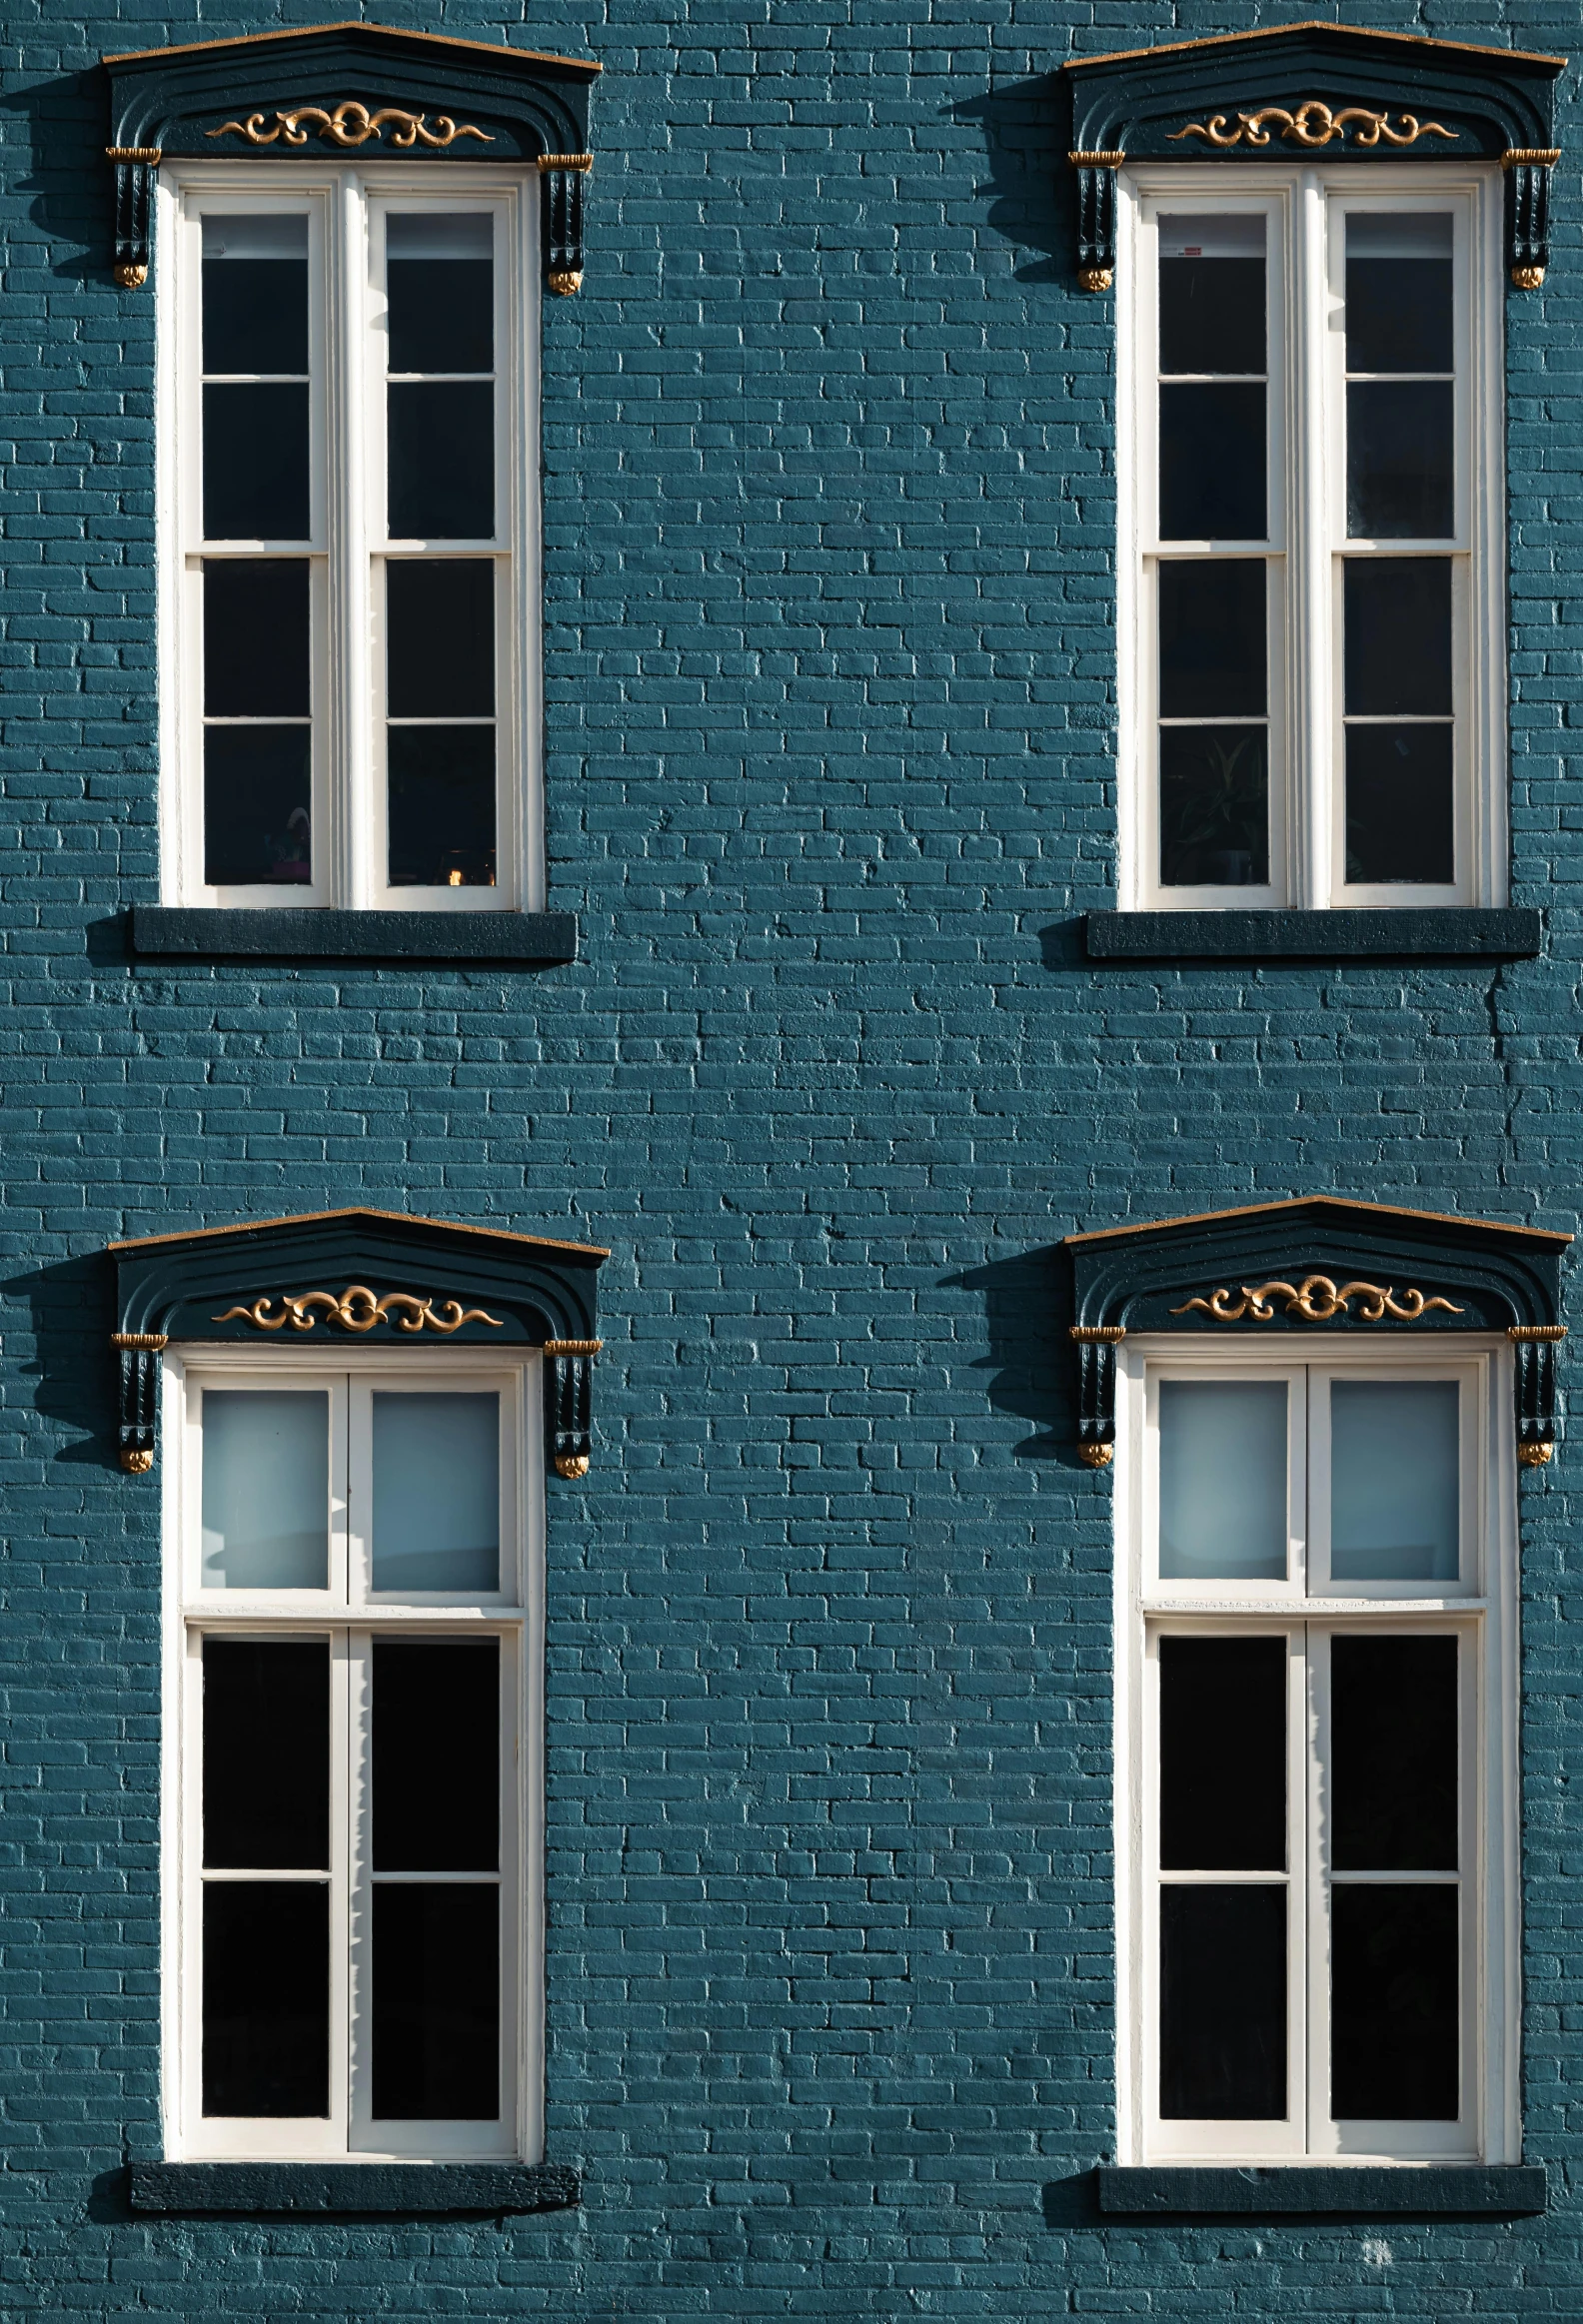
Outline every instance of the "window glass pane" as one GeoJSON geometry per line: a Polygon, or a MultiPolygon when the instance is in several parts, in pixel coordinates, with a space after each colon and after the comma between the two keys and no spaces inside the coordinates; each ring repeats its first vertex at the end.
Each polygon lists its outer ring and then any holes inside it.
{"type": "Polygon", "coordinates": [[[207,540],[307,541],[310,535],[309,388],[306,383],[267,382],[242,384],[205,384],[203,391],[203,532],[207,540]]]}
{"type": "Polygon", "coordinates": [[[203,2112],[210,2116],[327,2117],[329,2112],[329,1897],[328,1883],[227,1881],[205,1883],[203,1893],[203,2112]]]}
{"type": "Polygon", "coordinates": [[[1344,561],[1344,706],[1347,714],[1448,714],[1452,711],[1451,567],[1447,558],[1350,558],[1344,561]]]}
{"type": "Polygon", "coordinates": [[[389,884],[394,885],[467,886],[496,884],[496,729],[492,725],[391,725],[387,731],[389,884]]]}
{"type": "Polygon", "coordinates": [[[206,1868],[319,1870],[329,1868],[330,1652],[328,1643],[210,1638],[203,1647],[203,1805],[204,1861],[206,1868]]]}
{"type": "Polygon", "coordinates": [[[491,373],[494,359],[493,284],[493,223],[491,215],[442,212],[420,215],[391,213],[386,221],[390,372],[430,374],[491,373]]]}
{"type": "Polygon", "coordinates": [[[1162,716],[1222,716],[1265,712],[1267,647],[1266,569],[1261,560],[1203,560],[1161,563],[1158,568],[1159,707],[1162,716]]]}
{"type": "Polygon", "coordinates": [[[499,1888],[492,1884],[376,1883],[373,1893],[372,2112],[376,2119],[497,2119],[500,2111],[499,2028],[499,1888]]]}
{"type": "Polygon", "coordinates": [[[202,1586],[207,1589],[327,1589],[329,1581],[329,1395],[324,1391],[203,1391],[202,1402],[202,1586]]]}
{"type": "Polygon", "coordinates": [[[1455,877],[1453,725],[1445,723],[1432,725],[1348,725],[1345,730],[1345,822],[1346,878],[1351,883],[1452,883],[1455,877]]]}
{"type": "Polygon", "coordinates": [[[1201,1870],[1284,1870],[1286,1866],[1286,1641],[1279,1637],[1227,1638],[1164,1637],[1159,1641],[1160,1733],[1160,1861],[1163,1868],[1201,1870]]]}
{"type": "Polygon", "coordinates": [[[1336,1870],[1399,1871],[1458,1869],[1458,1732],[1457,1643],[1454,1637],[1339,1637],[1331,1641],[1331,1861],[1336,1870]]]}
{"type": "Polygon", "coordinates": [[[1450,539],[1454,532],[1453,386],[1448,382],[1349,382],[1347,389],[1347,530],[1351,539],[1450,539]]]}
{"type": "Polygon", "coordinates": [[[1453,221],[1450,214],[1352,213],[1346,217],[1346,363],[1351,373],[1450,373],[1453,369],[1453,221]]]}
{"type": "Polygon", "coordinates": [[[372,1738],[373,1864],[376,1871],[494,1870],[499,1868],[499,1641],[492,1639],[466,1642],[376,1642],[373,1649],[372,1738]]]}
{"type": "Polygon", "coordinates": [[[302,884],[312,878],[311,821],[312,729],[307,725],[210,725],[204,731],[204,877],[209,884],[302,884]]]}
{"type": "Polygon", "coordinates": [[[495,1592],[500,1582],[500,1488],[499,1399],[497,1394],[377,1393],[373,1394],[373,1589],[378,1592],[495,1592]]]}
{"type": "Polygon", "coordinates": [[[1332,1887],[1331,2104],[1333,2118],[1356,2120],[1455,2120],[1459,2112],[1459,1890],[1455,1884],[1409,1885],[1340,1883],[1332,1887]]]}
{"type": "Polygon", "coordinates": [[[1221,383],[1161,386],[1159,421],[1159,535],[1162,540],[1259,541],[1266,535],[1265,387],[1261,384],[1221,383]]]}
{"type": "Polygon", "coordinates": [[[1458,1391],[1457,1382],[1333,1382],[1330,1387],[1331,1447],[1331,1574],[1335,1580],[1402,1580],[1454,1582],[1458,1577],[1459,1508],[1458,1391]]]}
{"type": "Polygon", "coordinates": [[[1159,729],[1160,883],[1165,886],[1265,885],[1269,877],[1267,736],[1264,727],[1220,725],[1163,726],[1159,729]]]}
{"type": "Polygon", "coordinates": [[[444,559],[423,561],[390,561],[386,567],[388,661],[388,713],[394,717],[493,716],[495,709],[495,616],[493,561],[444,559]]]}
{"type": "Polygon", "coordinates": [[[489,540],[494,534],[493,386],[488,382],[394,382],[389,388],[389,533],[392,540],[489,540]]]}
{"type": "Polygon", "coordinates": [[[202,311],[203,369],[206,374],[307,375],[309,368],[308,313],[308,220],[306,215],[208,216],[202,219],[202,311]]]}
{"type": "Polygon", "coordinates": [[[1283,1382],[1166,1380],[1159,1384],[1159,1573],[1165,1579],[1285,1580],[1287,1568],[1287,1385],[1283,1382]]]}
{"type": "Polygon", "coordinates": [[[1261,215],[1177,215],[1159,219],[1159,367],[1161,374],[1263,375],[1266,369],[1265,274],[1265,218],[1261,215]]]}
{"type": "Polygon", "coordinates": [[[1167,1884],[1160,1892],[1160,2114],[1164,2119],[1279,2120],[1286,2115],[1286,1899],[1284,1887],[1251,1883],[1231,1886],[1167,1884]]]}
{"type": "Polygon", "coordinates": [[[310,712],[310,569],[306,560],[231,559],[207,562],[203,569],[205,713],[210,716],[307,716],[310,712]]]}

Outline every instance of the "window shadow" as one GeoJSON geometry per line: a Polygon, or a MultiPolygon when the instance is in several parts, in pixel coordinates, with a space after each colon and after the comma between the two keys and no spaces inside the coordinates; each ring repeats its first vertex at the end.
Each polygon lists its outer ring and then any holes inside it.
{"type": "Polygon", "coordinates": [[[1017,282],[1059,283],[1076,292],[1076,182],[1065,158],[1070,143],[1071,97],[1059,74],[1052,73],[998,86],[947,108],[955,120],[976,122],[984,135],[989,172],[989,193],[988,229],[1031,254],[1012,268],[1017,282]]]}
{"type": "Polygon", "coordinates": [[[944,1278],[942,1287],[982,1294],[990,1353],[974,1366],[992,1373],[987,1399],[993,1408],[1031,1423],[1032,1433],[1012,1448],[1016,1457],[1077,1468],[1075,1382],[1068,1329],[1071,1318],[1070,1269],[1059,1245],[1045,1245],[944,1278]]]}
{"type": "Polygon", "coordinates": [[[26,119],[32,159],[25,172],[11,181],[13,190],[29,198],[28,219],[47,238],[44,262],[55,276],[86,285],[114,287],[114,172],[104,153],[110,126],[106,77],[97,63],[78,71],[62,73],[0,95],[0,109],[26,119]]]}
{"type": "Polygon", "coordinates": [[[116,1423],[118,1388],[116,1357],[109,1340],[115,1327],[113,1272],[101,1253],[93,1252],[0,1280],[0,1290],[11,1300],[28,1304],[34,1348],[18,1368],[35,1383],[30,1403],[39,1414],[72,1430],[72,1441],[54,1443],[47,1457],[52,1462],[120,1473],[116,1423]]]}

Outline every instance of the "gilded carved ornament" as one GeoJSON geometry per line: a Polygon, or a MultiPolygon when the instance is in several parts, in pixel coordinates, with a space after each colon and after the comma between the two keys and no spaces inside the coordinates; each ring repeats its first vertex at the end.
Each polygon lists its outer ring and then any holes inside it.
{"type": "Polygon", "coordinates": [[[358,148],[372,139],[383,142],[385,126],[395,124],[390,143],[398,149],[412,149],[417,145],[444,150],[460,137],[495,143],[494,137],[472,124],[458,124],[451,115],[438,115],[433,130],[428,125],[428,116],[389,106],[372,112],[361,100],[342,100],[331,111],[313,105],[275,112],[275,127],[266,129],[264,112],[249,113],[245,121],[231,121],[204,134],[211,139],[236,134],[254,147],[270,146],[283,138],[287,146],[300,147],[308,144],[311,124],[320,135],[340,147],[358,148]]]}
{"type": "Polygon", "coordinates": [[[1269,105],[1251,113],[1238,112],[1236,129],[1226,130],[1226,114],[1213,114],[1205,124],[1190,124],[1171,135],[1170,142],[1195,137],[1220,150],[1243,145],[1260,149],[1271,143],[1269,124],[1278,124],[1283,139],[1309,149],[1324,147],[1336,140],[1346,143],[1348,129],[1361,123],[1351,141],[1356,147],[1376,147],[1383,141],[1393,147],[1411,147],[1420,137],[1432,135],[1455,143],[1458,133],[1436,122],[1421,122],[1411,113],[1401,112],[1399,126],[1392,126],[1388,113],[1351,105],[1335,111],[1319,100],[1309,99],[1291,110],[1269,105]]]}
{"type": "Polygon", "coordinates": [[[1234,1304],[1226,1287],[1217,1288],[1208,1299],[1196,1296],[1170,1311],[1174,1316],[1199,1311],[1222,1323],[1236,1323],[1248,1319],[1264,1323],[1276,1319],[1275,1297],[1279,1296],[1286,1314],[1299,1316],[1304,1322],[1323,1323],[1350,1312],[1349,1304],[1354,1297],[1360,1300],[1358,1320],[1375,1323],[1388,1319],[1411,1322],[1437,1310],[1456,1315],[1465,1312],[1441,1296],[1427,1297],[1418,1289],[1408,1289],[1399,1299],[1392,1288],[1355,1280],[1338,1287],[1334,1280],[1321,1274],[1309,1274],[1297,1285],[1274,1279],[1258,1287],[1240,1286],[1240,1297],[1234,1304]]]}
{"type": "Polygon", "coordinates": [[[310,1332],[317,1327],[317,1308],[355,1334],[366,1334],[388,1319],[404,1334],[420,1334],[427,1328],[448,1336],[472,1321],[503,1329],[502,1321],[479,1308],[466,1309],[454,1298],[435,1308],[430,1299],[398,1292],[377,1296],[369,1287],[353,1284],[339,1295],[317,1290],[297,1295],[263,1295],[250,1305],[238,1305],[213,1318],[214,1322],[245,1320],[264,1332],[279,1332],[289,1323],[296,1332],[310,1332]],[[280,1312],[272,1312],[279,1298],[280,1312]]]}

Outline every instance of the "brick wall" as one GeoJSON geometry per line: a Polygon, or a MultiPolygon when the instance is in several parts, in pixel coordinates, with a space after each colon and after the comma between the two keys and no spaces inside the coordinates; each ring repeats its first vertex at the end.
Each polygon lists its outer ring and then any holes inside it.
{"type": "MultiPolygon", "coordinates": [[[[1556,2318],[1583,2311],[1583,2257],[1569,2167],[1582,2084],[1578,1634],[1566,1457],[1525,1483],[1526,2135],[1552,2173],[1552,2216],[1513,2224],[1100,2226],[1081,2174],[1110,2152],[1109,1485],[1074,1464],[1049,1245],[1071,1228],[1318,1190],[1574,1227],[1582,1081],[1575,1010],[1583,808],[1568,799],[1581,657],[1577,154],[1560,169],[1551,280],[1509,306],[1515,901],[1547,908],[1548,956],[1518,965],[1086,967],[1074,915],[1112,899],[1112,309],[1074,290],[1054,68],[1068,55],[1306,15],[1542,48],[1578,45],[1577,11],[1554,0],[1304,2],[740,0],[379,9],[379,21],[600,56],[586,289],[546,313],[545,424],[551,901],[583,914],[580,964],[544,972],[132,965],[117,914],[156,895],[150,297],[111,287],[100,51],[314,21],[126,6],[82,21],[56,1],[12,15],[0,105],[0,787],[4,1551],[0,1578],[0,2316],[1045,2319],[1053,2315],[1556,2318]],[[440,2225],[134,2222],[116,2174],[157,2144],[158,1488],[113,1466],[106,1239],[355,1201],[607,1241],[596,1463],[585,1488],[554,1486],[549,1534],[549,2150],[587,2173],[581,2215],[440,2225]]],[[[1562,84],[1563,145],[1576,147],[1576,74],[1562,84]]]]}

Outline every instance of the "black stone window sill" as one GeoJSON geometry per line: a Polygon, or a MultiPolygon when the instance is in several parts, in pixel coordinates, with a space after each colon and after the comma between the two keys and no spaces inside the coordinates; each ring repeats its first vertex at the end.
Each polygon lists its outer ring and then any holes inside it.
{"type": "Polygon", "coordinates": [[[1422,2216],[1428,2214],[1537,2215],[1546,2210],[1546,2175],[1543,2166],[1481,2166],[1450,2164],[1337,2167],[1099,2166],[1096,2173],[1098,2207],[1102,2213],[1123,2215],[1256,2213],[1262,2215],[1422,2216]]]}
{"type": "Polygon", "coordinates": [[[1529,957],[1541,950],[1542,914],[1535,908],[1474,909],[1436,907],[1315,911],[1270,909],[1264,910],[1097,911],[1086,914],[1086,950],[1090,960],[1249,959],[1298,958],[1325,959],[1444,957],[1529,957]]]}
{"type": "Polygon", "coordinates": [[[286,957],[311,960],[352,958],[468,962],[566,963],[577,958],[577,916],[571,912],[399,911],[291,907],[223,909],[136,906],[131,913],[131,950],[137,957],[286,957]]]}
{"type": "Polygon", "coordinates": [[[512,2162],[437,2163],[135,2162],[130,2166],[129,2203],[133,2212],[179,2214],[204,2212],[387,2215],[538,2212],[576,2207],[582,2198],[578,2172],[566,2166],[512,2162]]]}

